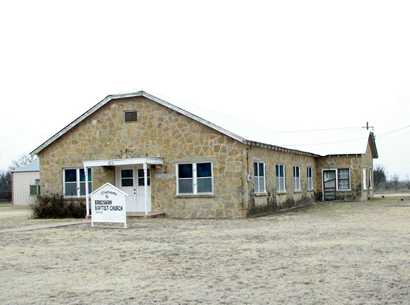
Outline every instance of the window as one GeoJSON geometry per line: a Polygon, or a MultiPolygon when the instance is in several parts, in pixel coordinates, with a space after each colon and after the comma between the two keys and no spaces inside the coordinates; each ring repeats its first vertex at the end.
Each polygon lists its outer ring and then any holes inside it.
{"type": "Polygon", "coordinates": [[[134,185],[134,180],[133,169],[122,169],[121,172],[121,186],[124,187],[133,187],[134,185]]]}
{"type": "MultiPolygon", "coordinates": [[[[85,176],[83,168],[76,168],[72,169],[64,169],[63,179],[64,181],[64,197],[78,197],[85,196],[85,176]]],[[[91,193],[92,191],[92,175],[90,167],[88,170],[88,192],[91,193]]]]}
{"type": "Polygon", "coordinates": [[[213,194],[213,177],[212,162],[200,162],[202,163],[197,163],[177,164],[176,171],[177,169],[177,194],[213,194]]]}
{"type": "Polygon", "coordinates": [[[313,178],[312,169],[311,167],[307,167],[307,190],[309,191],[313,191],[313,178]]]}
{"type": "Polygon", "coordinates": [[[367,169],[365,168],[363,168],[363,190],[367,190],[367,176],[366,178],[367,174],[366,176],[367,172],[367,169]]]}
{"type": "Polygon", "coordinates": [[[40,185],[36,184],[34,185],[30,185],[29,188],[30,186],[29,193],[30,191],[30,196],[36,196],[40,195],[40,185]]]}
{"type": "Polygon", "coordinates": [[[293,181],[294,191],[297,192],[301,191],[301,187],[300,172],[300,167],[298,166],[294,166],[293,169],[293,181]]]}
{"type": "Polygon", "coordinates": [[[264,162],[254,162],[254,177],[255,189],[255,193],[264,193],[266,192],[265,185],[265,166],[264,162]]]}
{"type": "Polygon", "coordinates": [[[282,193],[286,192],[286,183],[285,166],[283,165],[276,165],[276,189],[278,193],[282,193]]]}
{"type": "Polygon", "coordinates": [[[369,174],[368,172],[369,180],[368,178],[369,182],[368,188],[372,190],[373,188],[373,171],[370,167],[369,169],[369,174]]]}
{"type": "Polygon", "coordinates": [[[125,122],[132,122],[137,121],[137,112],[135,111],[125,111],[124,114],[124,118],[125,122]]]}
{"type": "Polygon", "coordinates": [[[338,190],[341,191],[346,191],[350,190],[350,169],[346,168],[347,169],[338,169],[338,190]]]}
{"type": "MultiPolygon", "coordinates": [[[[138,186],[143,186],[145,185],[144,176],[144,170],[142,169],[138,169],[138,186]]],[[[147,169],[147,186],[150,186],[150,171],[151,170],[147,169]]]]}

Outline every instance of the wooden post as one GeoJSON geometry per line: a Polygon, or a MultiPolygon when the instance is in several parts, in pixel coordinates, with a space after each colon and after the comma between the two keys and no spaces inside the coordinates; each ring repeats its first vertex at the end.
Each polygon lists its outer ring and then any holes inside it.
{"type": "Polygon", "coordinates": [[[88,169],[84,164],[85,185],[85,189],[86,203],[86,219],[88,219],[90,215],[89,210],[89,196],[88,179],[88,169]]]}
{"type": "Polygon", "coordinates": [[[147,169],[147,165],[146,161],[143,165],[144,175],[144,200],[145,216],[149,215],[148,214],[148,184],[147,169]]]}

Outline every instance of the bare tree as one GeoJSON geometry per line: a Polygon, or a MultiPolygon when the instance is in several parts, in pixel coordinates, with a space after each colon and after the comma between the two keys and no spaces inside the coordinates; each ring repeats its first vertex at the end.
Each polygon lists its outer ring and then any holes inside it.
{"type": "Polygon", "coordinates": [[[37,159],[37,157],[33,155],[22,155],[17,160],[13,160],[12,163],[11,167],[10,165],[10,170],[13,170],[19,167],[30,164],[35,160],[37,159]]]}
{"type": "Polygon", "coordinates": [[[396,174],[392,176],[391,181],[392,185],[395,191],[396,189],[396,192],[399,188],[399,176],[396,174]]]}
{"type": "Polygon", "coordinates": [[[373,174],[374,180],[374,184],[376,188],[379,188],[385,185],[386,183],[387,178],[386,177],[386,172],[383,166],[378,166],[374,169],[373,174]]]}

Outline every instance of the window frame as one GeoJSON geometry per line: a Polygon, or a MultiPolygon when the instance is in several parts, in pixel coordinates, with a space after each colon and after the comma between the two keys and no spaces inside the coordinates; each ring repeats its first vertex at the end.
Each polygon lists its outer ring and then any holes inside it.
{"type": "MultiPolygon", "coordinates": [[[[85,198],[86,196],[85,194],[81,196],[81,183],[85,183],[85,181],[81,182],[80,179],[80,170],[84,170],[84,168],[69,167],[67,168],[63,168],[62,174],[63,176],[63,198],[85,198]],[[66,195],[66,190],[65,171],[68,170],[76,170],[76,182],[75,180],[76,185],[77,195],[66,195]]],[[[89,188],[89,194],[91,193],[94,188],[93,179],[94,176],[92,168],[87,168],[87,171],[90,170],[90,174],[91,178],[92,179],[88,180],[88,183],[91,183],[91,191],[89,188]]],[[[73,182],[66,182],[69,183],[75,183],[73,182]]]]}
{"type": "Polygon", "coordinates": [[[279,194],[283,194],[287,193],[286,186],[286,168],[285,164],[276,164],[275,167],[276,188],[276,192],[279,194]],[[283,171],[283,177],[279,176],[278,175],[278,167],[282,167],[283,171]],[[280,189],[279,185],[279,181],[281,181],[277,178],[282,178],[283,184],[283,189],[280,189]]]}
{"type": "Polygon", "coordinates": [[[254,162],[253,160],[253,166],[252,171],[253,169],[253,174],[254,190],[255,194],[265,194],[267,193],[266,186],[266,163],[263,161],[259,160],[255,160],[254,162]],[[260,191],[260,187],[259,182],[256,185],[256,181],[259,181],[260,178],[261,177],[263,177],[263,191],[260,191]],[[263,164],[263,174],[265,175],[261,176],[259,174],[260,169],[259,165],[262,164],[263,164]],[[255,164],[257,164],[257,176],[255,176],[255,171],[254,173],[255,168],[255,164]],[[259,188],[258,192],[256,189],[258,184],[259,188]],[[258,177],[258,180],[257,179],[256,177],[258,177]]]}
{"type": "MultiPolygon", "coordinates": [[[[176,196],[184,197],[185,196],[212,196],[215,194],[214,183],[214,177],[213,162],[211,161],[198,161],[196,162],[179,162],[175,164],[176,187],[176,196]],[[203,164],[205,163],[210,163],[211,167],[211,176],[209,177],[198,177],[201,178],[211,178],[211,185],[212,191],[210,192],[198,192],[198,185],[197,168],[197,164],[203,164]],[[191,193],[180,193],[179,190],[179,165],[192,165],[192,188],[193,192],[191,193]]],[[[187,178],[185,179],[189,179],[191,178],[187,178]]],[[[180,178],[183,179],[185,178],[180,178]]]]}
{"type": "Polygon", "coordinates": [[[307,178],[307,183],[306,188],[307,186],[307,192],[312,192],[314,191],[313,176],[313,170],[312,166],[307,166],[306,172],[307,178]],[[310,172],[310,177],[309,175],[310,172]]]}
{"type": "Polygon", "coordinates": [[[369,190],[368,189],[367,184],[367,168],[363,168],[362,171],[362,185],[363,185],[362,189],[365,191],[369,190]]]}
{"type": "Polygon", "coordinates": [[[299,165],[294,165],[292,171],[292,175],[293,191],[294,193],[298,193],[302,192],[301,175],[301,166],[299,165]],[[298,168],[298,172],[299,176],[297,178],[295,175],[295,169],[298,168]],[[298,188],[296,188],[296,179],[298,179],[298,188]]]}
{"type": "Polygon", "coordinates": [[[136,110],[125,110],[123,113],[124,122],[126,123],[130,123],[137,122],[138,120],[138,111],[136,110]],[[127,113],[135,113],[135,120],[127,120],[127,113]]]}
{"type": "Polygon", "coordinates": [[[29,187],[29,195],[30,197],[39,196],[40,194],[40,185],[38,184],[30,184],[29,187]],[[35,190],[35,192],[31,192],[34,190],[35,190]]]}
{"type": "Polygon", "coordinates": [[[340,192],[350,192],[352,190],[351,187],[351,182],[352,184],[351,177],[352,179],[351,174],[352,173],[351,168],[337,168],[336,175],[336,181],[337,185],[336,190],[340,192]],[[342,170],[348,170],[348,180],[349,181],[348,188],[346,189],[340,189],[339,185],[339,181],[342,180],[347,180],[347,179],[340,179],[339,176],[339,172],[342,170]]]}

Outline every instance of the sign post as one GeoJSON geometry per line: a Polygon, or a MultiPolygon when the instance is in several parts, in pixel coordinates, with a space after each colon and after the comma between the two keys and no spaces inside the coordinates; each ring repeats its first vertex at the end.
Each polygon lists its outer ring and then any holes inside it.
{"type": "Polygon", "coordinates": [[[107,183],[91,193],[91,226],[94,226],[94,223],[123,223],[125,229],[127,228],[126,209],[126,199],[128,194],[124,192],[110,183],[107,183]]]}

